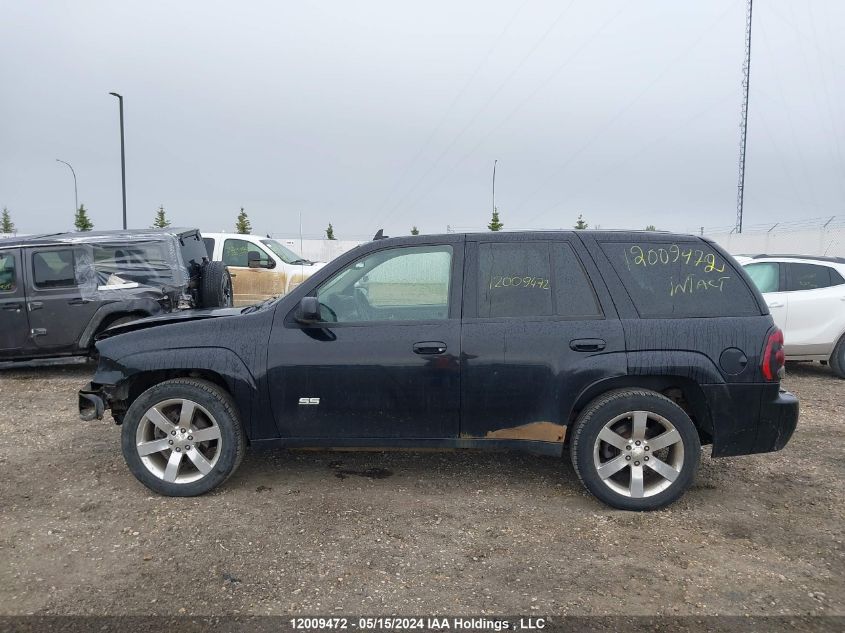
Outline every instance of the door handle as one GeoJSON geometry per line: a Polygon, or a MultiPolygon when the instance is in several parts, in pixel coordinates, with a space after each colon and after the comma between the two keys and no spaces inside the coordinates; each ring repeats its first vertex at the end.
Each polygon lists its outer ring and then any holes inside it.
{"type": "Polygon", "coordinates": [[[606,346],[606,341],[599,339],[587,338],[589,339],[575,339],[570,342],[570,347],[573,351],[584,352],[595,352],[604,350],[606,346]]]}
{"type": "Polygon", "coordinates": [[[447,346],[444,342],[438,341],[428,341],[424,342],[418,342],[413,345],[413,349],[414,353],[422,355],[435,355],[442,354],[446,351],[447,346]]]}
{"type": "Polygon", "coordinates": [[[29,302],[29,309],[30,311],[34,311],[43,308],[43,302],[37,301],[33,301],[35,302],[29,302]]]}
{"type": "Polygon", "coordinates": [[[72,306],[81,305],[85,305],[91,302],[91,300],[85,299],[76,299],[68,301],[69,306],[70,305],[74,305],[72,306]]]}
{"type": "Polygon", "coordinates": [[[40,336],[44,336],[47,335],[47,329],[45,328],[35,328],[31,330],[31,334],[33,338],[40,336]]]}
{"type": "Polygon", "coordinates": [[[18,303],[19,304],[8,304],[4,306],[3,305],[3,310],[10,311],[20,312],[22,307],[22,305],[18,303]]]}
{"type": "Polygon", "coordinates": [[[775,301],[775,302],[768,303],[767,306],[770,308],[779,308],[784,306],[784,303],[775,301]]]}
{"type": "Polygon", "coordinates": [[[238,275],[237,274],[230,271],[230,278],[234,278],[238,275]]]}

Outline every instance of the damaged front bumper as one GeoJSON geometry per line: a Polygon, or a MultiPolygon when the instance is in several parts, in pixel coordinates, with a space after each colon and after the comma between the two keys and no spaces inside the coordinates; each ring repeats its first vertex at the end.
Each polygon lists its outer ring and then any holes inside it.
{"type": "Polygon", "coordinates": [[[106,401],[101,387],[90,383],[78,392],[79,417],[84,421],[100,420],[103,419],[106,407],[106,401]]]}

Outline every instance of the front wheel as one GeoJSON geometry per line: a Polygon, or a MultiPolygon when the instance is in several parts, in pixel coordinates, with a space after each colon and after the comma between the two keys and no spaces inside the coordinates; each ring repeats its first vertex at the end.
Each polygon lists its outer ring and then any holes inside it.
{"type": "Polygon", "coordinates": [[[199,379],[177,378],[157,384],[140,395],[128,409],[122,424],[122,448],[125,460],[132,474],[142,483],[155,492],[168,496],[194,496],[206,493],[227,480],[238,467],[245,449],[245,438],[234,402],[228,394],[213,383],[199,379]]]}
{"type": "Polygon", "coordinates": [[[576,422],[571,444],[571,456],[575,471],[586,488],[601,501],[623,510],[655,510],[666,506],[678,499],[692,483],[697,470],[701,447],[696,428],[684,410],[667,398],[655,392],[641,389],[622,389],[602,395],[585,408],[576,422]]]}

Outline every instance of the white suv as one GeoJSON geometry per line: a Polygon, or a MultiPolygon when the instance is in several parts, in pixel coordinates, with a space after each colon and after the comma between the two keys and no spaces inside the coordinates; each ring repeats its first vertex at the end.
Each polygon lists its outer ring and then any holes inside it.
{"type": "Polygon", "coordinates": [[[784,332],[786,359],[828,362],[839,377],[845,378],[845,258],[800,256],[796,255],[758,255],[753,257],[736,257],[764,296],[775,322],[784,332]]]}
{"type": "Polygon", "coordinates": [[[269,298],[287,294],[326,264],[310,261],[297,254],[277,240],[265,237],[232,233],[202,233],[203,236],[209,256],[214,261],[223,261],[228,268],[232,279],[233,301],[235,306],[253,305],[269,298]]]}

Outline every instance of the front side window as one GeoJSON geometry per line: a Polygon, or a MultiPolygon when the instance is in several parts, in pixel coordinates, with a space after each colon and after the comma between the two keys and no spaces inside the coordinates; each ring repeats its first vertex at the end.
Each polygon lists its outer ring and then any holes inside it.
{"type": "Polygon", "coordinates": [[[33,272],[35,285],[41,288],[60,288],[73,287],[77,285],[75,277],[75,261],[73,249],[63,249],[59,250],[41,251],[33,253],[33,272]]]}
{"type": "Polygon", "coordinates": [[[269,262],[269,255],[262,249],[258,246],[246,240],[236,239],[227,239],[224,243],[222,258],[223,262],[228,266],[239,267],[248,267],[248,256],[249,252],[257,252],[261,257],[261,262],[265,264],[269,262]]]}
{"type": "Polygon", "coordinates": [[[819,265],[800,263],[787,263],[788,280],[788,291],[798,291],[819,289],[831,286],[831,279],[830,268],[823,265],[819,265]]]}
{"type": "Polygon", "coordinates": [[[449,295],[451,275],[452,247],[443,245],[389,249],[371,254],[351,264],[333,276],[318,289],[317,296],[321,306],[321,316],[324,321],[346,323],[387,320],[427,320],[448,318],[449,295]]]}
{"type": "Polygon", "coordinates": [[[780,288],[780,264],[773,262],[762,262],[749,264],[744,267],[754,283],[761,293],[777,292],[780,288]]]}
{"type": "Polygon", "coordinates": [[[0,292],[13,292],[16,288],[16,264],[14,255],[11,253],[0,253],[0,292]]]}

